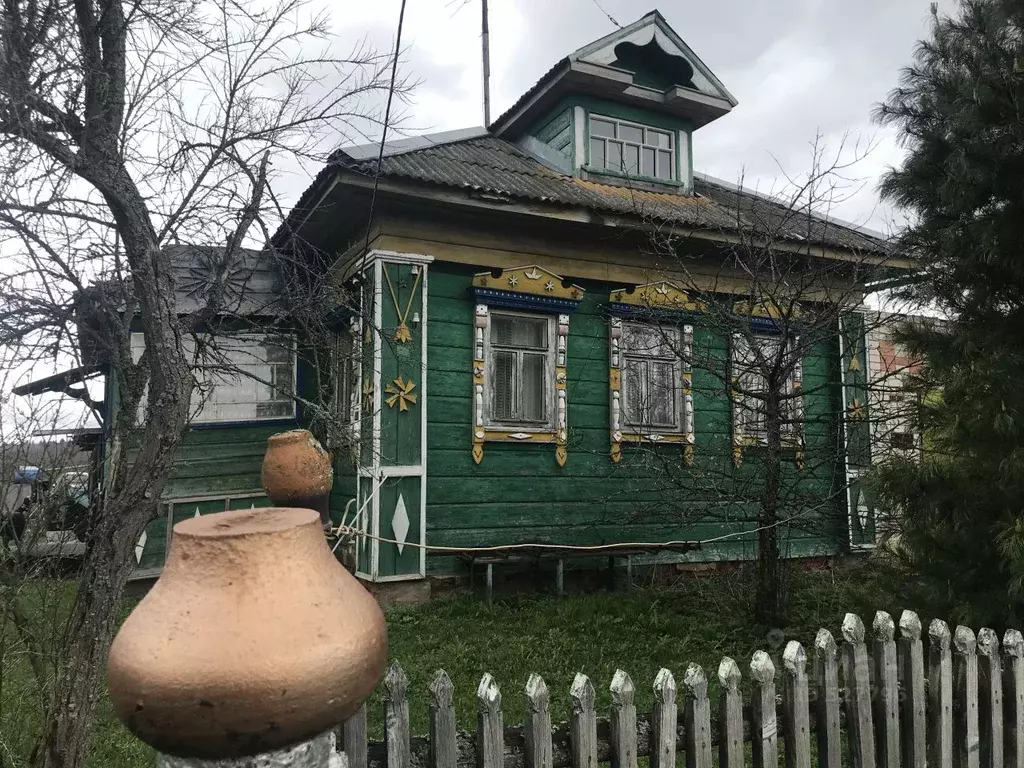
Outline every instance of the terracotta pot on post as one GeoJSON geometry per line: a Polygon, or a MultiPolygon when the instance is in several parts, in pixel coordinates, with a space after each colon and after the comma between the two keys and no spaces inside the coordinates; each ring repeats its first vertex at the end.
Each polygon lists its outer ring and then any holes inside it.
{"type": "MultiPolygon", "coordinates": [[[[260,754],[280,765],[320,766],[327,737],[321,735],[353,714],[376,687],[387,660],[386,626],[376,600],[334,559],[312,509],[267,508],[212,514],[177,524],[163,575],[124,623],[112,645],[108,665],[108,685],[115,712],[137,736],[164,754],[188,758],[225,759],[260,754]]],[[[164,765],[197,765],[166,759],[164,765]]],[[[242,759],[220,765],[252,765],[242,759]]]]}
{"type": "Polygon", "coordinates": [[[261,472],[263,486],[272,504],[284,507],[302,507],[312,509],[319,513],[324,530],[330,529],[329,502],[330,492],[333,485],[333,470],[329,454],[309,430],[297,429],[273,435],[269,438],[261,472]]]}

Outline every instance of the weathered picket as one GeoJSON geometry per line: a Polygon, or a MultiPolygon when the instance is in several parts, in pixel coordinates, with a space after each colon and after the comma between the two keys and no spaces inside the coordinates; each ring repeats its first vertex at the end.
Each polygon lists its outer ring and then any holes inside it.
{"type": "Polygon", "coordinates": [[[732,658],[723,658],[713,685],[697,663],[687,666],[679,693],[673,672],[662,668],[653,680],[653,708],[649,714],[637,714],[635,682],[625,670],[617,669],[609,685],[611,703],[607,718],[598,710],[594,682],[585,674],[577,673],[567,693],[572,707],[568,723],[552,724],[549,688],[539,674],[530,673],[525,689],[524,723],[505,726],[499,681],[485,673],[476,688],[477,720],[475,729],[461,729],[456,720],[454,686],[447,672],[438,670],[428,685],[429,735],[410,734],[409,680],[398,662],[391,662],[382,684],[384,739],[368,742],[366,706],[339,727],[335,739],[350,768],[594,768],[609,762],[612,768],[637,768],[639,758],[648,757],[651,768],[676,768],[678,750],[687,768],[712,768],[713,749],[717,747],[719,768],[744,767],[746,742],[756,768],[777,768],[783,756],[786,768],[840,768],[842,743],[849,749],[849,764],[861,768],[1024,768],[1024,636],[1008,629],[1001,644],[994,630],[958,626],[953,634],[943,620],[930,622],[926,659],[920,618],[912,611],[903,611],[897,626],[887,612],[875,614],[869,646],[861,618],[848,613],[842,624],[842,648],[827,629],[818,631],[811,660],[801,643],[791,639],[776,662],[767,651],[757,650],[749,662],[750,702],[744,706],[741,668],[732,658]]]}

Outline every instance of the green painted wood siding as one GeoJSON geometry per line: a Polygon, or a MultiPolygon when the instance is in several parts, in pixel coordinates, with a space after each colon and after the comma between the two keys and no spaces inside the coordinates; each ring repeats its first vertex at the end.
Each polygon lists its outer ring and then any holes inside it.
{"type": "Polygon", "coordinates": [[[573,127],[571,107],[564,107],[532,133],[540,140],[571,160],[572,156],[573,127]]]}
{"type": "MultiPolygon", "coordinates": [[[[723,384],[706,367],[694,371],[696,458],[693,468],[685,468],[679,446],[659,446],[656,451],[624,445],[622,463],[614,464],[609,460],[608,327],[601,306],[613,286],[585,282],[586,299],[571,319],[567,356],[569,445],[567,466],[558,468],[552,445],[486,443],[482,464],[473,464],[470,439],[473,300],[469,291],[473,269],[436,262],[431,268],[429,297],[427,542],[434,545],[471,546],[526,542],[593,543],[679,539],[704,539],[752,528],[752,524],[725,521],[740,516],[743,505],[733,500],[723,512],[723,478],[731,477],[735,489],[747,487],[758,475],[756,449],[749,450],[741,468],[732,467],[730,403],[723,384]],[[701,523],[711,513],[718,519],[701,523]]],[[[806,470],[800,474],[791,463],[783,468],[796,481],[787,483],[797,497],[789,511],[828,500],[834,508],[822,514],[804,510],[797,525],[785,525],[779,537],[791,557],[836,552],[836,516],[841,497],[833,502],[836,393],[833,351],[827,347],[804,359],[806,470]]],[[[690,560],[751,557],[755,550],[749,536],[711,545],[690,560]]],[[[725,366],[726,345],[697,324],[694,345],[725,366]]],[[[447,570],[452,562],[438,557],[427,570],[447,570]]]]}

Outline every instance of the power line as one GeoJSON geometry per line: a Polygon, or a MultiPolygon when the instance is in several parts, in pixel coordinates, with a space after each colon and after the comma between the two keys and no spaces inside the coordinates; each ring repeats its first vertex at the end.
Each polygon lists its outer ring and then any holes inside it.
{"type": "Polygon", "coordinates": [[[613,23],[616,27],[621,29],[622,25],[617,22],[600,3],[599,0],[592,0],[595,6],[613,23]]]}
{"type": "Polygon", "coordinates": [[[397,30],[393,61],[380,145],[376,166],[374,170],[373,185],[368,217],[364,250],[368,249],[373,216],[378,189],[379,179],[382,163],[395,88],[399,55],[401,48],[401,41],[406,5],[406,0],[401,0],[400,11],[397,30]]]}

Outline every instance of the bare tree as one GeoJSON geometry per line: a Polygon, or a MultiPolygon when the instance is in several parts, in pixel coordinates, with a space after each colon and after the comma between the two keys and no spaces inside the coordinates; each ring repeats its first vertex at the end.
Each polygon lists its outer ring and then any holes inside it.
{"type": "MultiPolygon", "coordinates": [[[[0,343],[16,348],[22,360],[102,363],[110,372],[120,405],[108,430],[107,482],[95,508],[72,615],[64,629],[63,657],[45,704],[45,725],[33,760],[40,766],[82,766],[88,730],[121,596],[132,565],[135,542],[159,508],[159,499],[189,418],[196,378],[184,341],[232,310],[228,288],[247,243],[264,243],[283,217],[276,188],[349,136],[373,130],[381,94],[393,87],[401,96],[408,83],[393,80],[392,58],[359,45],[348,57],[333,54],[328,20],[301,0],[281,0],[255,6],[219,0],[210,3],[151,0],[7,0],[0,11],[0,244],[7,265],[0,286],[0,343]],[[167,245],[182,242],[217,247],[195,306],[182,315],[176,276],[165,255],[167,245]],[[144,334],[145,351],[133,355],[131,332],[144,334]]],[[[101,408],[82,387],[77,396],[90,408],[101,408]]]]}
{"type": "MultiPolygon", "coordinates": [[[[842,146],[832,156],[816,141],[810,171],[769,197],[736,187],[715,189],[716,208],[728,210],[728,221],[708,222],[702,229],[718,230],[718,243],[712,246],[686,228],[645,215],[645,223],[652,231],[646,253],[656,272],[686,295],[672,300],[654,293],[637,303],[622,325],[619,357],[611,363],[621,369],[621,409],[616,426],[630,445],[619,449],[623,464],[646,465],[658,488],[635,514],[638,520],[724,532],[721,543],[743,536],[755,546],[757,586],[751,606],[761,622],[778,625],[786,611],[786,581],[783,566],[787,537],[800,534],[836,539],[848,524],[873,528],[874,521],[848,520],[848,496],[859,493],[859,474],[869,463],[868,395],[863,340],[885,316],[865,311],[864,298],[898,273],[899,261],[883,242],[832,222],[832,209],[851,190],[848,168],[864,155],[856,150],[849,161],[842,146]],[[696,415],[695,408],[728,403],[728,411],[696,415]],[[695,440],[694,418],[705,431],[695,440]],[[692,317],[680,321],[680,310],[688,310],[692,317]],[[683,365],[682,387],[676,360],[683,365]]],[[[895,381],[901,372],[894,368],[872,383],[875,388],[895,381]]],[[[885,423],[877,423],[872,437],[884,441],[885,423]]],[[[634,199],[641,215],[645,199],[638,189],[634,199]]],[[[624,483],[624,493],[633,493],[632,483],[624,483]]]]}

